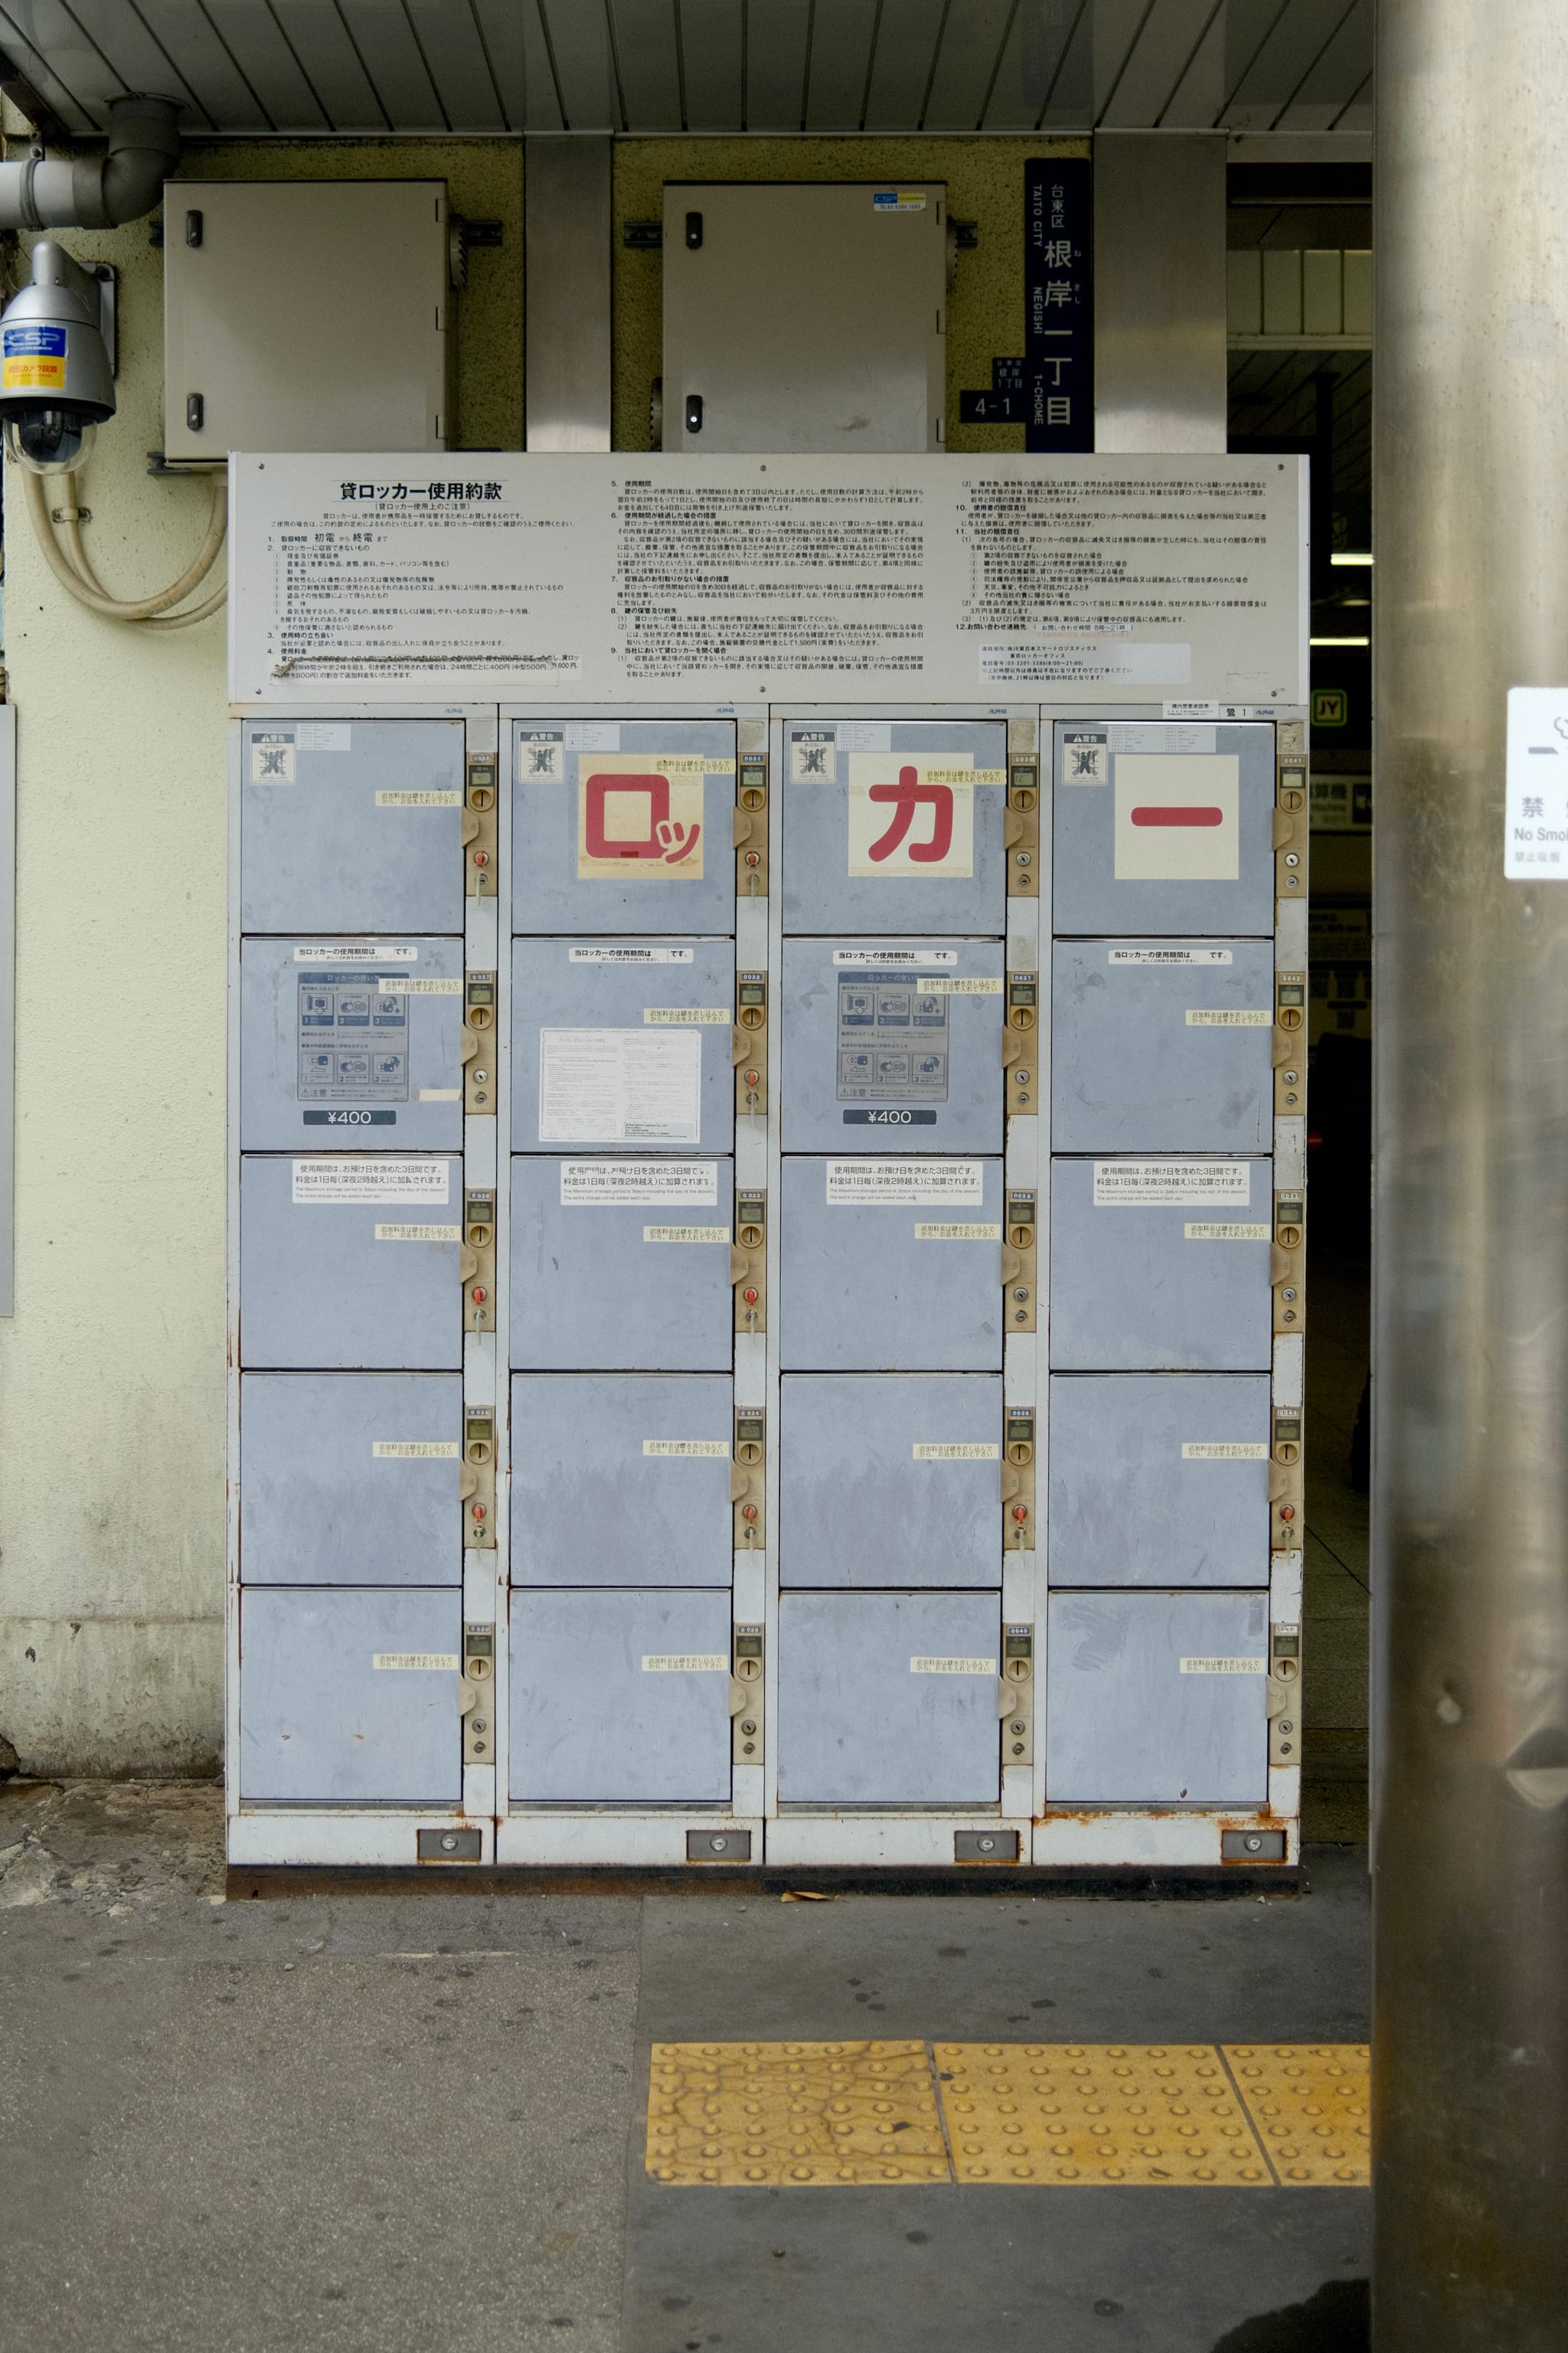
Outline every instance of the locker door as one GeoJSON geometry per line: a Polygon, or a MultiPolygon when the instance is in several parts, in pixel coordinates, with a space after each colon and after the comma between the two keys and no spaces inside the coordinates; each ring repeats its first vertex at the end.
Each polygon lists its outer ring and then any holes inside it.
{"type": "Polygon", "coordinates": [[[510,1786],[512,1799],[528,1803],[727,1803],[731,1790],[731,1735],[729,1711],[731,1604],[727,1591],[585,1590],[517,1592],[511,1610],[510,1786]]]}
{"type": "Polygon", "coordinates": [[[786,934],[1001,934],[1005,925],[1005,727],[998,723],[813,719],[786,723],[783,789],[783,911],[786,934]]]}
{"type": "Polygon", "coordinates": [[[1053,949],[1051,1146],[1060,1153],[1125,1151],[1257,1152],[1271,1148],[1273,1108],[1272,1042],[1274,963],[1271,941],[1236,940],[1214,944],[1102,940],[1058,942],[1053,949]]]}
{"type": "Polygon", "coordinates": [[[462,1141],[462,941],[426,938],[374,943],[250,939],[241,942],[240,1144],[243,1151],[319,1148],[346,1130],[352,1141],[402,1149],[460,1149],[462,1141]]]}
{"type": "Polygon", "coordinates": [[[626,1586],[633,1579],[659,1586],[730,1588],[733,1554],[731,1473],[733,1442],[732,1383],[728,1376],[571,1375],[515,1375],[512,1385],[511,1574],[514,1583],[533,1586],[626,1586]]]}
{"type": "Polygon", "coordinates": [[[244,1799],[302,1803],[456,1803],[461,1793],[461,1738],[458,1711],[461,1592],[246,1589],[240,1602],[240,1794],[244,1799]]]}
{"type": "Polygon", "coordinates": [[[734,931],[735,732],[728,720],[635,722],[519,723],[514,728],[513,931],[525,933],[594,934],[721,934],[734,931]]]}
{"type": "Polygon", "coordinates": [[[973,1806],[996,1803],[999,1792],[1000,1601],[995,1594],[938,1592],[820,1593],[794,1591],[780,1596],[778,1713],[779,1794],[783,1804],[973,1806]]]}
{"type": "Polygon", "coordinates": [[[1051,1378],[1047,1572],[1054,1586],[1241,1587],[1268,1585],[1270,1565],[1268,1478],[1270,1383],[1268,1376],[1146,1375],[1142,1376],[1058,1376],[1051,1378]]]}
{"type": "Polygon", "coordinates": [[[1003,1387],[999,1375],[813,1376],[795,1374],[783,1378],[780,1407],[780,1577],[784,1587],[999,1587],[1001,1577],[1002,1514],[1000,1489],[1003,1387]]]}
{"type": "Polygon", "coordinates": [[[1052,1163],[1050,1361],[1054,1370],[1265,1370],[1272,1360],[1272,1296],[1270,1289],[1271,1162],[1239,1158],[1233,1161],[1062,1159],[1052,1163]]]}
{"type": "Polygon", "coordinates": [[[730,1151],[733,1140],[735,949],[730,939],[647,944],[525,938],[513,944],[512,1145],[519,1152],[600,1145],[635,1149],[668,1145],[709,1152],[730,1151]]]}
{"type": "Polygon", "coordinates": [[[516,1157],[512,1162],[511,1356],[517,1369],[728,1371],[731,1364],[734,1310],[731,1277],[733,1166],[732,1161],[603,1158],[593,1160],[516,1157]]]}
{"type": "Polygon", "coordinates": [[[240,1386],[240,1574],[248,1585],[431,1586],[460,1583],[462,1565],[460,1496],[461,1383],[458,1375],[247,1373],[240,1386]]]}
{"type": "Polygon", "coordinates": [[[1052,921],[1057,934],[1269,935],[1274,928],[1275,739],[1272,725],[1206,725],[1185,723],[1062,721],[1056,725],[1052,921]]]}
{"type": "Polygon", "coordinates": [[[240,1279],[241,1361],[248,1367],[312,1369],[456,1369],[461,1365],[461,1272],[462,1162],[458,1158],[246,1155],[240,1167],[240,1279]]]}
{"type": "Polygon", "coordinates": [[[783,965],[783,1147],[787,1151],[1000,1152],[1004,1145],[1003,943],[963,941],[913,945],[900,942],[846,942],[797,938],[784,942],[783,965]]]}
{"type": "Polygon", "coordinates": [[[462,840],[465,736],[460,720],[246,721],[242,733],[240,928],[246,933],[462,933],[465,889],[462,840]]]}
{"type": "Polygon", "coordinates": [[[1255,1806],[1268,1795],[1268,1600],[1265,1595],[1125,1592],[1052,1594],[1047,1606],[1047,1805],[1182,1802],[1191,1806],[1255,1806]]]}
{"type": "Polygon", "coordinates": [[[780,1330],[781,1364],[788,1371],[997,1371],[1002,1362],[1001,1221],[1003,1211],[1002,1163],[995,1159],[931,1161],[833,1160],[800,1157],[784,1160],[782,1173],[781,1279],[775,1310],[780,1330]]]}

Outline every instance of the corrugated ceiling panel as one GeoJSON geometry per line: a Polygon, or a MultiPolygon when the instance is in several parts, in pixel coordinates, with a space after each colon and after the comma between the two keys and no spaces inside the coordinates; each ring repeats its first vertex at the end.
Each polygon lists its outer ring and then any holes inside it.
{"type": "Polygon", "coordinates": [[[353,42],[335,9],[322,9],[314,0],[272,0],[280,27],[310,79],[333,130],[376,132],[390,127],[353,42]]]}
{"type": "Polygon", "coordinates": [[[739,130],[742,118],[742,0],[678,0],[678,18],[685,83],[687,124],[693,131],[739,130]]]}
{"type": "Polygon", "coordinates": [[[1360,0],[1330,39],[1302,79],[1280,118],[1279,127],[1288,132],[1312,132],[1329,130],[1371,73],[1373,59],[1373,0],[1360,0]]]}
{"type": "Polygon", "coordinates": [[[680,81],[674,35],[674,0],[612,0],[609,14],[623,106],[627,122],[634,130],[679,130],[682,121],[680,81]]]}
{"type": "Polygon", "coordinates": [[[1237,88],[1225,118],[1228,127],[1256,131],[1272,129],[1329,40],[1353,11],[1356,0],[1290,0],[1237,88]]]}
{"type": "Polygon", "coordinates": [[[1113,105],[1128,64],[1155,0],[1092,0],[1093,77],[1094,121],[1100,122],[1108,105],[1113,105]]]}
{"type": "Polygon", "coordinates": [[[974,132],[982,123],[1014,10],[1014,0],[952,0],[942,35],[921,128],[974,132]]]}
{"type": "Polygon", "coordinates": [[[405,0],[412,26],[447,123],[461,130],[499,131],[505,127],[504,111],[480,38],[469,0],[405,0]]]}
{"type": "Polygon", "coordinates": [[[136,10],[123,0],[77,0],[74,8],[36,6],[32,16],[37,38],[52,53],[53,45],[45,33],[50,19],[74,18],[93,48],[99,52],[121,87],[131,90],[156,91],[180,97],[191,110],[187,127],[216,127],[190,81],[175,64],[166,43],[155,37],[136,10]]]}
{"type": "Polygon", "coordinates": [[[274,129],[316,131],[328,127],[327,114],[315,95],[301,64],[284,37],[268,0],[206,0],[206,11],[274,129]]]}
{"type": "Polygon", "coordinates": [[[857,130],[860,125],[877,15],[876,0],[836,0],[829,9],[818,3],[813,20],[807,90],[806,127],[812,131],[857,130]]]}
{"type": "Polygon", "coordinates": [[[807,42],[812,0],[770,0],[766,8],[752,5],[748,16],[745,125],[750,130],[796,131],[802,127],[805,112],[807,65],[807,42]]]}
{"type": "Polygon", "coordinates": [[[1186,70],[1169,100],[1157,128],[1211,129],[1217,124],[1226,97],[1226,7],[1218,6],[1186,70]]]}
{"type": "Polygon", "coordinates": [[[623,128],[603,0],[537,0],[556,83],[565,128],[574,131],[605,131],[623,128]]]}
{"type": "Polygon", "coordinates": [[[921,123],[947,0],[883,0],[865,99],[865,123],[868,130],[898,131],[921,123]]]}
{"type": "Polygon", "coordinates": [[[73,46],[51,42],[47,55],[35,47],[37,9],[24,5],[15,14],[0,8],[0,40],[8,58],[32,81],[38,91],[72,129],[85,132],[100,130],[106,118],[105,98],[119,87],[116,78],[79,34],[73,46]]]}
{"type": "Polygon", "coordinates": [[[397,127],[436,132],[450,127],[444,118],[436,90],[405,7],[381,0],[335,0],[390,122],[397,127]]]}
{"type": "Polygon", "coordinates": [[[518,0],[473,0],[476,20],[499,87],[508,127],[514,131],[559,131],[562,126],[554,84],[540,24],[533,6],[518,0]]]}
{"type": "Polygon", "coordinates": [[[162,0],[151,21],[161,48],[178,60],[181,73],[211,123],[227,128],[265,130],[275,127],[268,110],[239,68],[220,32],[221,12],[202,6],[199,0],[162,0]]]}
{"type": "MultiPolygon", "coordinates": [[[[1108,128],[1142,128],[1158,124],[1183,79],[1216,13],[1217,0],[1153,0],[1111,98],[1102,106],[1101,121],[1108,128]]],[[[1224,94],[1217,87],[1215,92],[1215,111],[1224,94]]]]}
{"type": "Polygon", "coordinates": [[[1025,87],[1038,74],[1042,95],[1036,121],[1038,128],[1087,130],[1093,121],[1094,59],[1094,15],[1092,0],[1079,0],[1075,13],[1072,0],[1047,0],[1040,25],[1025,26],[1025,87]],[[1059,51],[1054,53],[1057,32],[1061,34],[1059,51]]]}

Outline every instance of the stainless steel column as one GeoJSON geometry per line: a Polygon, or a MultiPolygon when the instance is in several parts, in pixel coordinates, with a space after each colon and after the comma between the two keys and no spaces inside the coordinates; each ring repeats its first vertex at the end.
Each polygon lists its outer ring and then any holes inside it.
{"type": "Polygon", "coordinates": [[[612,140],[594,133],[530,137],[525,143],[525,441],[530,451],[607,451],[611,446],[612,369],[612,140]]]}
{"type": "Polygon", "coordinates": [[[1568,686],[1568,7],[1552,0],[1381,0],[1376,79],[1377,1150],[1375,1532],[1374,2345],[1383,2353],[1559,2353],[1568,2337],[1568,883],[1503,879],[1505,701],[1510,685],[1568,686]]]}
{"type": "Polygon", "coordinates": [[[1226,139],[1210,134],[1100,132],[1094,140],[1095,392],[1097,452],[1221,452],[1227,448],[1226,139]]]}

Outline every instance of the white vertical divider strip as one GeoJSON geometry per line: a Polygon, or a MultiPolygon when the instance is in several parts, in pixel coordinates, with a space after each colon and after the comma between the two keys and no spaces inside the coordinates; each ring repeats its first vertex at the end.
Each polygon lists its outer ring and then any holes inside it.
{"type": "Polygon", "coordinates": [[[227,802],[228,807],[226,1182],[226,1249],[227,1390],[226,1408],[225,1786],[230,1857],[233,1853],[233,1825],[239,1805],[240,1665],[239,1244],[239,1051],[240,1009],[239,968],[241,884],[240,845],[243,722],[230,721],[227,747],[227,802]]]}
{"type": "Polygon", "coordinates": [[[0,703],[0,1319],[15,1315],[16,1211],[16,714],[14,703],[0,703]]]}
{"type": "MultiPolygon", "coordinates": [[[[784,728],[783,714],[770,708],[767,735],[769,759],[768,1036],[768,1161],[766,1389],[767,1408],[764,1679],[764,1819],[770,1824],[778,1815],[779,1568],[780,1490],[780,1275],[782,1198],[781,1104],[783,999],[782,987],[783,798],[785,787],[784,728]]],[[[761,1842],[765,1855],[768,1835],[765,1825],[761,1842]]]]}
{"type": "Polygon", "coordinates": [[[1037,1047],[1037,1309],[1035,1689],[1034,1772],[1033,1811],[1037,1823],[1045,1810],[1047,1707],[1049,1557],[1049,1475],[1051,1198],[1053,1166],[1051,1150],[1054,822],[1057,726],[1051,712],[1039,711],[1039,800],[1037,863],[1038,898],[1037,1047]]]}
{"type": "MultiPolygon", "coordinates": [[[[494,1861],[497,1826],[507,1811],[510,1725],[510,1230],[511,850],[511,729],[502,725],[498,707],[489,706],[468,713],[467,749],[469,754],[493,748],[496,757],[497,884],[488,937],[475,941],[470,921],[464,968],[494,969],[496,974],[493,1037],[493,1144],[486,1176],[473,1176],[475,1183],[494,1182],[495,1206],[492,1294],[494,1518],[495,1544],[490,1603],[494,1622],[491,1683],[492,1755],[484,1859],[494,1861]]],[[[469,1789],[470,1767],[464,1774],[465,1812],[482,1789],[469,1789]]],[[[483,909],[486,902],[465,902],[465,908],[483,909]]],[[[465,1187],[470,1176],[465,1158],[465,1187]]]]}

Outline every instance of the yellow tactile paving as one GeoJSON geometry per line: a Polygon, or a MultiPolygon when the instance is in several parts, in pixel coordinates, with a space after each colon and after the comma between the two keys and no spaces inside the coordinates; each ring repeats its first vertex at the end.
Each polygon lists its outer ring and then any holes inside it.
{"type": "Polygon", "coordinates": [[[660,2183],[679,2186],[810,2186],[950,2183],[952,2177],[927,2048],[920,2042],[665,2043],[653,2046],[646,2158],[647,2174],[660,2183]]]}
{"type": "Polygon", "coordinates": [[[1228,2045],[1223,2051],[1282,2186],[1365,2186],[1370,2180],[1369,2053],[1364,2045],[1228,2045]]]}
{"type": "Polygon", "coordinates": [[[1271,2177],[1215,2046],[956,2044],[933,2044],[957,2178],[961,2182],[1047,2186],[1159,2185],[1268,2186],[1271,2177]]]}

